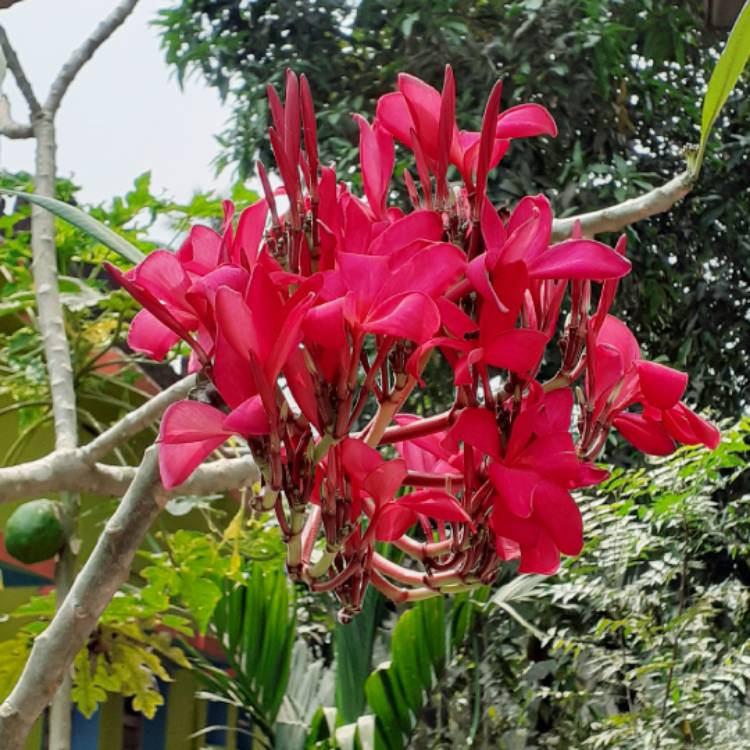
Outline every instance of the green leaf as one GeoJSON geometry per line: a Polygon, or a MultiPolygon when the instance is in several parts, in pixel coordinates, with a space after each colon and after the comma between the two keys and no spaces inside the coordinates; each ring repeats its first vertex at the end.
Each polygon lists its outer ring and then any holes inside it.
{"type": "Polygon", "coordinates": [[[99,703],[105,701],[107,697],[106,691],[99,685],[95,681],[92,673],[88,650],[83,648],[77,655],[74,662],[74,676],[71,696],[80,711],[86,718],[90,718],[96,710],[99,703]]]}
{"type": "Polygon", "coordinates": [[[216,606],[222,596],[221,589],[212,581],[206,578],[200,578],[196,576],[185,576],[182,592],[182,597],[187,607],[194,618],[200,634],[204,635],[209,622],[216,606]]]}
{"type": "Polygon", "coordinates": [[[53,198],[3,187],[2,191],[22,198],[47,210],[51,213],[83,231],[99,242],[125,259],[134,263],[140,263],[146,256],[137,248],[125,239],[105,225],[74,206],[53,198]]]}
{"type": "Polygon", "coordinates": [[[347,625],[336,624],[334,634],[334,645],[336,657],[336,704],[341,719],[348,723],[355,722],[357,718],[364,710],[366,704],[364,686],[372,667],[372,654],[377,625],[381,619],[384,610],[383,597],[371,586],[365,596],[361,612],[347,625]]]}
{"type": "Polygon", "coordinates": [[[702,112],[700,149],[697,158],[697,167],[699,168],[703,158],[708,137],[712,127],[750,57],[750,0],[747,0],[744,5],[730,33],[721,55],[712,73],[704,99],[702,112]]]}

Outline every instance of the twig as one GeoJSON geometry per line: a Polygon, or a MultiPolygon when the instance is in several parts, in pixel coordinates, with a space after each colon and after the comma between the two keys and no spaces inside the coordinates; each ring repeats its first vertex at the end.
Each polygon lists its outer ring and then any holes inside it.
{"type": "Polygon", "coordinates": [[[6,60],[9,69],[13,75],[20,90],[25,99],[28,104],[33,119],[41,109],[41,106],[35,95],[32,87],[21,65],[17,55],[8,38],[4,28],[0,25],[0,45],[6,60]]]}
{"type": "Polygon", "coordinates": [[[45,103],[45,110],[51,113],[56,112],[65,93],[79,71],[98,49],[126,19],[137,4],[138,0],[123,0],[96,28],[80,47],[75,50],[63,66],[53,83],[45,103]]]}
{"type": "Polygon", "coordinates": [[[616,232],[636,222],[667,211],[676,203],[687,195],[693,189],[698,175],[688,169],[663,185],[642,195],[603,209],[553,221],[552,239],[558,241],[570,237],[575,223],[580,220],[583,235],[587,236],[607,232],[616,232]]]}
{"type": "Polygon", "coordinates": [[[20,123],[14,120],[10,111],[10,104],[8,98],[4,95],[0,95],[0,134],[11,139],[24,139],[33,137],[33,129],[30,123],[20,123]]]}
{"type": "Polygon", "coordinates": [[[190,375],[166,389],[126,416],[81,449],[84,460],[90,464],[94,464],[122,444],[129,438],[137,434],[161,416],[168,406],[177,401],[186,397],[197,381],[197,375],[190,375]]]}

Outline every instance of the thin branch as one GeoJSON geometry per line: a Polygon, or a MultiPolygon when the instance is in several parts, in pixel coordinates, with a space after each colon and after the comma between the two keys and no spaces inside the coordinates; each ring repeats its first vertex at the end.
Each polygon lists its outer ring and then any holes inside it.
{"type": "MultiPolygon", "coordinates": [[[[24,499],[64,491],[85,493],[102,496],[122,496],[136,473],[135,467],[124,467],[98,463],[91,465],[84,460],[83,449],[67,451],[55,451],[40,459],[10,467],[0,468],[0,505],[24,499]]],[[[253,484],[259,477],[258,468],[249,456],[245,458],[222,459],[200,466],[185,483],[164,494],[170,496],[211,494],[230,491],[253,484]]]]}
{"type": "Polygon", "coordinates": [[[166,389],[126,416],[121,420],[82,448],[83,459],[90,464],[94,464],[125,442],[129,438],[139,433],[162,415],[168,406],[177,401],[186,397],[197,382],[197,375],[190,375],[166,389]]]}
{"type": "Polygon", "coordinates": [[[30,123],[19,123],[14,120],[10,111],[10,104],[8,98],[4,95],[0,95],[0,135],[13,139],[24,139],[33,137],[33,129],[30,123]]]}
{"type": "Polygon", "coordinates": [[[12,692],[0,707],[0,746],[5,750],[22,750],[29,732],[35,722],[49,703],[68,672],[76,655],[84,646],[103,611],[121,585],[128,577],[133,558],[150,525],[159,513],[157,451],[153,447],[147,451],[130,487],[116,511],[107,524],[94,550],[77,577],[70,591],[47,629],[37,637],[26,665],[12,692]]]}
{"type": "Polygon", "coordinates": [[[31,114],[33,119],[41,109],[41,106],[35,95],[31,84],[26,76],[15,51],[11,44],[3,27],[0,25],[0,47],[4,54],[9,69],[12,73],[21,92],[29,106],[31,114]]]}
{"type": "Polygon", "coordinates": [[[96,28],[80,47],[75,50],[61,69],[51,88],[45,104],[45,109],[51,113],[55,113],[59,107],[62,99],[68,88],[85,63],[90,60],[97,50],[127,18],[139,0],[123,0],[96,28]]]}
{"type": "Polygon", "coordinates": [[[601,233],[619,231],[636,222],[666,211],[692,191],[698,175],[688,169],[663,185],[642,195],[603,209],[566,218],[553,220],[552,239],[558,241],[570,237],[576,221],[580,221],[583,235],[588,237],[601,233]]]}

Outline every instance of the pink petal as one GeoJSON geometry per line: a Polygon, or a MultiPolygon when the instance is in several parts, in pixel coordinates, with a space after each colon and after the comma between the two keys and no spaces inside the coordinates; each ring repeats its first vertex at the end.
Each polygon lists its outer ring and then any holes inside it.
{"type": "Polygon", "coordinates": [[[261,360],[265,372],[269,382],[273,383],[285,365],[291,353],[299,344],[302,338],[302,327],[306,316],[315,300],[315,293],[311,292],[307,297],[298,302],[290,309],[285,309],[286,313],[283,326],[278,335],[271,351],[265,361],[261,360]]]}
{"type": "Polygon", "coordinates": [[[249,354],[247,348],[239,352],[227,338],[226,330],[220,327],[217,336],[212,374],[212,379],[223,399],[231,408],[235,408],[252,396],[257,394],[258,390],[251,375],[249,354]]]}
{"type": "Polygon", "coordinates": [[[411,146],[411,129],[415,127],[405,99],[400,92],[393,92],[380,97],[376,107],[376,120],[403,145],[411,146]]]}
{"type": "Polygon", "coordinates": [[[571,424],[571,419],[574,402],[573,393],[570,388],[561,388],[546,394],[544,399],[543,408],[548,418],[550,431],[569,431],[571,424]]]}
{"type": "MultiPolygon", "coordinates": [[[[215,314],[219,335],[239,354],[246,358],[253,342],[252,336],[253,320],[249,309],[242,295],[228,287],[220,287],[216,293],[215,308],[215,314]]],[[[220,361],[217,356],[217,365],[220,361]]]]}
{"type": "Polygon", "coordinates": [[[489,468],[489,477],[508,511],[514,515],[523,518],[528,518],[533,510],[533,503],[534,491],[542,478],[536,471],[521,469],[510,468],[500,463],[493,463],[489,468]]]}
{"type": "Polygon", "coordinates": [[[400,506],[399,503],[392,502],[387,504],[377,516],[375,534],[377,540],[388,542],[396,541],[404,535],[410,527],[417,523],[417,514],[409,508],[400,506]]]}
{"type": "Polygon", "coordinates": [[[478,449],[496,460],[500,460],[500,440],[499,429],[493,413],[486,409],[476,408],[465,408],[461,412],[457,420],[448,433],[453,441],[462,441],[478,449]]]}
{"type": "Polygon", "coordinates": [[[540,530],[539,536],[535,544],[531,546],[521,546],[521,558],[517,573],[528,574],[553,575],[559,569],[560,563],[559,551],[551,537],[545,530],[540,530]]]}
{"type": "Polygon", "coordinates": [[[180,307],[184,305],[185,294],[191,285],[190,279],[175,254],[165,250],[156,250],[147,256],[135,269],[134,279],[136,283],[142,286],[159,299],[167,303],[167,305],[180,307]]]}
{"type": "Polygon", "coordinates": [[[557,127],[550,113],[541,105],[530,103],[511,107],[500,114],[497,119],[497,125],[495,134],[497,138],[520,138],[547,135],[554,137],[557,135],[557,127]]]}
{"type": "Polygon", "coordinates": [[[674,407],[663,412],[662,417],[664,426],[669,434],[680,443],[691,445],[701,443],[713,451],[719,445],[721,438],[719,430],[711,423],[703,419],[681,402],[674,407]]]}
{"type": "Polygon", "coordinates": [[[170,405],[166,410],[161,420],[159,441],[171,444],[188,443],[220,436],[226,438],[230,433],[222,426],[226,416],[223,412],[209,405],[195,401],[183,400],[170,405]]]}
{"type": "Polygon", "coordinates": [[[362,482],[362,488],[375,499],[376,503],[380,505],[392,499],[404,481],[407,472],[405,460],[401,459],[394,459],[389,461],[382,462],[369,473],[362,482]]]}
{"type": "Polygon", "coordinates": [[[583,546],[583,524],[580,510],[568,492],[552,482],[544,481],[537,486],[534,495],[534,513],[547,531],[559,550],[566,555],[579,555],[583,546]]]}
{"type": "Polygon", "coordinates": [[[307,369],[303,355],[300,349],[294,349],[288,358],[283,370],[285,379],[295,401],[304,416],[321,432],[319,415],[314,386],[311,376],[307,369]]]}
{"type": "Polygon", "coordinates": [[[330,302],[311,308],[307,313],[303,326],[304,333],[307,338],[326,347],[345,347],[346,341],[343,313],[343,299],[336,299],[330,302]]]}
{"type": "Polygon", "coordinates": [[[535,260],[548,247],[551,235],[553,217],[551,205],[546,197],[542,194],[534,196],[526,196],[519,201],[509,218],[506,230],[508,234],[508,239],[502,251],[502,260],[505,264],[523,260],[528,264],[535,260]]]}
{"type": "Polygon", "coordinates": [[[362,304],[368,306],[374,303],[381,289],[391,276],[387,257],[345,252],[338,252],[336,262],[341,278],[346,287],[357,295],[362,304]]]}
{"type": "Polygon", "coordinates": [[[385,210],[385,203],[395,159],[395,152],[392,138],[380,125],[376,124],[371,128],[366,119],[355,113],[354,118],[359,127],[359,145],[361,170],[365,193],[369,205],[377,217],[382,216],[385,210]]]}
{"type": "Polygon", "coordinates": [[[688,378],[686,374],[660,364],[644,360],[636,361],[636,368],[638,373],[641,392],[647,403],[660,409],[669,409],[680,401],[687,386],[688,378]]]}
{"type": "Polygon", "coordinates": [[[227,437],[218,437],[196,442],[179,444],[160,443],[159,448],[159,459],[160,473],[163,486],[167,489],[171,489],[185,482],[197,467],[215,450],[225,441],[227,437]]]}
{"type": "Polygon", "coordinates": [[[210,227],[195,224],[192,228],[188,237],[176,253],[176,257],[187,272],[199,275],[204,275],[218,266],[222,241],[222,237],[210,227]]]}
{"type": "Polygon", "coordinates": [[[500,333],[492,339],[491,343],[484,347],[484,362],[496,367],[506,369],[521,375],[526,375],[537,367],[543,356],[547,343],[547,337],[541,332],[528,329],[513,329],[500,333]]]}
{"type": "Polygon", "coordinates": [[[344,230],[346,250],[350,253],[365,253],[370,242],[372,233],[372,217],[366,206],[358,199],[348,194],[342,201],[345,223],[344,230]]]}
{"type": "Polygon", "coordinates": [[[378,451],[365,444],[363,441],[351,438],[346,438],[341,444],[340,450],[342,463],[347,473],[361,485],[368,475],[384,463],[378,451]]]}
{"type": "Polygon", "coordinates": [[[417,240],[426,240],[432,242],[440,241],[443,236],[443,220],[439,213],[429,210],[418,210],[408,214],[390,225],[373,241],[368,249],[368,255],[392,255],[411,244],[417,240]]]}
{"type": "Polygon", "coordinates": [[[549,247],[547,251],[540,254],[529,266],[529,278],[568,279],[581,279],[596,280],[622,278],[631,271],[631,262],[608,246],[593,240],[579,239],[570,239],[549,247]]]}
{"type": "Polygon", "coordinates": [[[384,300],[396,295],[408,292],[420,292],[434,298],[442,294],[459,278],[466,268],[466,257],[458,247],[449,243],[437,243],[429,245],[417,253],[407,262],[399,266],[377,295],[376,302],[384,300]],[[430,269],[430,273],[425,273],[426,268],[430,269]]]}
{"type": "Polygon", "coordinates": [[[477,326],[474,320],[469,316],[454,303],[444,297],[440,297],[435,300],[441,316],[441,320],[442,324],[450,334],[458,338],[463,338],[466,334],[477,330],[477,326]]]}
{"type": "Polygon", "coordinates": [[[499,253],[507,238],[507,233],[503,224],[497,212],[489,199],[485,197],[483,202],[481,216],[481,231],[487,252],[493,255],[499,253]]]}
{"type": "Polygon", "coordinates": [[[233,327],[235,339],[244,340],[262,363],[266,362],[274,348],[285,325],[283,302],[267,271],[260,265],[256,265],[252,273],[245,298],[246,307],[251,311],[251,326],[239,328],[240,320],[225,319],[225,324],[233,327]]]}
{"type": "Polygon", "coordinates": [[[444,491],[435,489],[427,489],[405,495],[396,499],[395,503],[402,507],[407,507],[419,514],[427,516],[433,519],[451,522],[463,522],[475,527],[470,517],[453,496],[444,491]]]}
{"type": "Polygon", "coordinates": [[[609,344],[622,355],[622,361],[623,371],[627,371],[633,363],[641,358],[640,348],[637,341],[632,333],[626,325],[618,319],[611,315],[607,315],[597,337],[597,345],[609,344]]]}
{"type": "Polygon", "coordinates": [[[439,490],[424,490],[401,497],[383,507],[377,518],[376,538],[382,541],[394,541],[400,538],[417,520],[418,514],[442,521],[467,523],[474,527],[470,517],[451,495],[439,490]]]}
{"type": "Polygon", "coordinates": [[[163,416],[160,428],[159,446],[159,461],[162,480],[165,488],[169,489],[184,482],[203,460],[214,450],[224,442],[230,433],[223,428],[224,413],[206,404],[192,401],[181,401],[169,406],[163,416]]]}
{"type": "Polygon", "coordinates": [[[162,360],[170,349],[180,340],[180,336],[162,323],[148,310],[143,309],[138,312],[131,322],[127,338],[129,346],[135,351],[145,354],[158,361],[162,360]]]}
{"type": "Polygon", "coordinates": [[[515,460],[514,465],[536,471],[545,477],[554,479],[559,482],[574,481],[578,478],[580,471],[580,466],[572,436],[568,431],[537,436],[515,460]]]}
{"type": "Polygon", "coordinates": [[[236,235],[234,239],[232,250],[232,262],[237,265],[242,264],[251,271],[257,261],[258,251],[265,229],[268,210],[268,206],[265,200],[261,200],[242,211],[239,218],[236,235]]]}
{"type": "Polygon", "coordinates": [[[433,300],[421,293],[407,293],[384,301],[371,311],[362,327],[363,330],[373,333],[384,334],[413,341],[419,344],[424,343],[433,336],[440,326],[440,314],[433,300]]]}
{"type": "Polygon", "coordinates": [[[623,356],[613,345],[609,344],[598,345],[588,352],[589,364],[586,387],[589,394],[593,401],[597,402],[597,406],[604,407],[603,403],[599,404],[624,375],[623,356]],[[593,376],[593,385],[590,383],[593,376]]]}
{"type": "Polygon", "coordinates": [[[244,437],[263,435],[270,433],[270,424],[260,396],[255,395],[244,402],[230,413],[223,421],[223,428],[228,431],[244,437]]]}
{"type": "Polygon", "coordinates": [[[441,97],[438,91],[421,80],[408,74],[401,73],[398,77],[398,86],[405,100],[419,140],[427,158],[433,160],[437,160],[438,148],[438,129],[441,104],[441,97]]]}
{"type": "Polygon", "coordinates": [[[639,450],[645,453],[653,455],[669,455],[674,451],[675,445],[661,424],[648,419],[641,414],[629,413],[622,413],[612,421],[614,425],[626,439],[639,450]]]}

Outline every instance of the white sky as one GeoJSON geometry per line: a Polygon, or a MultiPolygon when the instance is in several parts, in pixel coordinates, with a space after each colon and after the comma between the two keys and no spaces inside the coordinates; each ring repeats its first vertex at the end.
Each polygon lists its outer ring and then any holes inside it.
{"type": "MultiPolygon", "coordinates": [[[[65,95],[58,116],[58,175],[71,177],[82,186],[81,200],[97,204],[128,190],[137,174],[152,170],[152,190],[183,201],[199,188],[225,191],[232,180],[228,170],[217,179],[211,162],[219,150],[213,136],[222,130],[230,110],[223,110],[215,92],[196,80],[189,80],[182,92],[160,49],[157,29],[149,25],[159,9],[175,3],[171,0],[140,0],[134,12],[84,67],[65,95]]],[[[115,5],[116,0],[25,0],[0,13],[0,19],[40,100],[46,98],[52,80],[68,55],[115,5]]],[[[33,142],[0,138],[0,170],[33,170],[33,142]]],[[[15,120],[27,119],[27,108],[9,72],[3,85],[15,120]]]]}

